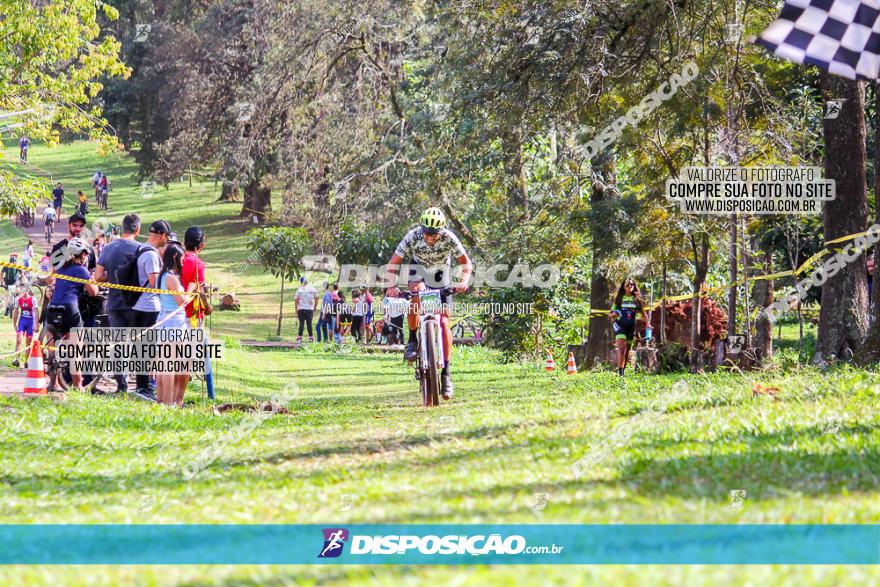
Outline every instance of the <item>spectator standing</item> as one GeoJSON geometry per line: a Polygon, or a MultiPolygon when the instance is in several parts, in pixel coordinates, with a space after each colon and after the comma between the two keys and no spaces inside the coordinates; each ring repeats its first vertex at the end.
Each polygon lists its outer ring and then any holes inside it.
{"type": "Polygon", "coordinates": [[[339,342],[339,336],[338,332],[339,326],[339,306],[340,302],[339,293],[339,288],[338,283],[335,283],[332,288],[331,297],[330,326],[329,330],[333,341],[337,343],[339,342]]]}
{"type": "MultiPolygon", "coordinates": [[[[178,244],[174,243],[164,246],[163,267],[158,280],[158,290],[182,291],[183,287],[180,278],[182,271],[185,254],[184,248],[178,244]]],[[[180,331],[188,329],[189,325],[182,307],[187,302],[183,295],[175,293],[158,294],[160,310],[157,320],[158,328],[171,329],[180,331]]],[[[189,380],[189,373],[156,373],[157,389],[156,393],[157,401],[164,404],[182,406],[186,387],[189,380]]]]}
{"type": "MultiPolygon", "coordinates": [[[[15,298],[14,291],[14,287],[18,279],[19,273],[18,269],[11,267],[4,267],[2,272],[4,284],[6,286],[5,315],[11,317],[13,310],[13,306],[15,298]]],[[[18,264],[17,253],[10,253],[9,263],[17,265],[18,264]]]]}
{"type": "Polygon", "coordinates": [[[373,341],[373,296],[369,289],[366,285],[362,290],[362,295],[365,306],[364,325],[363,329],[365,341],[369,343],[373,341]]]}
{"type": "MultiPolygon", "coordinates": [[[[101,282],[119,283],[115,274],[137,253],[140,245],[136,239],[140,232],[141,224],[139,216],[135,214],[130,214],[124,217],[122,224],[122,236],[105,246],[98,261],[94,276],[95,280],[101,282]]],[[[111,288],[108,295],[106,310],[110,327],[118,328],[133,326],[135,321],[133,310],[124,297],[120,289],[111,288]]],[[[117,383],[117,391],[123,393],[128,391],[126,378],[124,374],[115,374],[114,378],[117,383]]]]}
{"type": "Polygon", "coordinates": [[[356,289],[352,293],[351,316],[351,332],[356,342],[362,342],[363,329],[366,312],[366,304],[360,291],[356,289]]]}
{"type": "MultiPolygon", "coordinates": [[[[210,307],[205,303],[205,299],[202,293],[205,289],[205,265],[199,256],[206,244],[206,236],[204,230],[198,226],[192,226],[187,229],[184,236],[184,243],[185,255],[182,266],[181,279],[181,284],[186,292],[198,292],[186,307],[186,315],[192,328],[201,328],[205,317],[211,313],[210,307]]],[[[207,394],[210,399],[215,399],[213,374],[211,362],[208,358],[206,364],[205,381],[207,394]]]]}
{"type": "MultiPolygon", "coordinates": [[[[206,236],[202,228],[198,226],[192,226],[187,229],[184,238],[185,255],[183,260],[181,274],[181,284],[186,292],[202,291],[205,283],[205,265],[199,256],[205,246],[206,236]]],[[[186,315],[193,327],[201,326],[201,322],[204,318],[204,307],[196,308],[193,300],[186,305],[186,315]]]]}
{"type": "Polygon", "coordinates": [[[330,335],[332,332],[332,321],[330,312],[332,304],[332,294],[328,282],[324,282],[324,286],[321,303],[320,311],[316,329],[316,338],[319,343],[323,341],[327,344],[330,340],[330,335]]]}
{"type": "MultiPolygon", "coordinates": [[[[140,247],[137,259],[138,283],[141,287],[156,288],[162,265],[158,250],[165,245],[171,232],[171,226],[164,220],[157,220],[150,225],[148,241],[140,247]]],[[[146,328],[155,326],[160,309],[159,293],[143,292],[135,296],[137,300],[131,309],[134,311],[135,327],[146,328]]],[[[155,401],[155,394],[150,384],[149,375],[138,375],[136,393],[144,399],[155,401]]]]}
{"type": "Polygon", "coordinates": [[[62,183],[58,182],[52,192],[53,198],[53,206],[56,212],[57,220],[58,218],[60,221],[63,204],[64,191],[62,183]]]}
{"type": "Polygon", "coordinates": [[[106,244],[105,238],[103,232],[99,232],[94,240],[93,245],[95,255],[99,258],[106,244]]]}
{"type": "MultiPolygon", "coordinates": [[[[68,228],[69,234],[66,238],[59,241],[53,245],[50,258],[53,269],[57,271],[65,262],[66,246],[71,239],[80,237],[87,221],[84,216],[77,212],[68,217],[68,228]]],[[[91,271],[95,270],[97,264],[97,260],[94,251],[90,251],[89,255],[87,268],[91,271]]]]}
{"type": "Polygon", "coordinates": [[[78,199],[78,213],[85,217],[88,213],[88,200],[86,196],[82,190],[77,191],[78,199]]]}
{"type": "Polygon", "coordinates": [[[403,320],[409,306],[408,300],[397,296],[393,296],[386,295],[383,300],[383,311],[386,324],[384,333],[388,338],[388,344],[402,344],[403,340],[403,320]]]}
{"type": "Polygon", "coordinates": [[[50,256],[51,252],[50,250],[46,250],[44,256],[40,260],[39,267],[41,272],[48,273],[50,272],[52,267],[51,262],[50,256]]]}
{"type": "Polygon", "coordinates": [[[30,268],[31,266],[31,261],[34,255],[33,248],[33,240],[29,240],[24,252],[23,258],[24,266],[30,268]]]}
{"type": "Polygon", "coordinates": [[[336,323],[336,342],[340,344],[344,343],[344,338],[348,333],[348,329],[350,325],[350,309],[347,304],[344,292],[340,289],[337,294],[338,298],[336,306],[337,310],[336,323]]]}
{"type": "Polygon", "coordinates": [[[307,328],[309,338],[309,342],[314,342],[312,323],[317,293],[313,286],[309,284],[305,277],[301,277],[300,280],[301,285],[296,292],[295,297],[295,303],[298,320],[298,336],[295,342],[302,342],[303,330],[304,324],[307,328]]]}

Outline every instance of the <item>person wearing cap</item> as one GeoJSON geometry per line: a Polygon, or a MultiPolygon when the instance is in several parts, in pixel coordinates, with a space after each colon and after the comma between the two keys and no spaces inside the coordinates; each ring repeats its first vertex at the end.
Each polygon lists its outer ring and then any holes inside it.
{"type": "MultiPolygon", "coordinates": [[[[77,212],[68,217],[68,229],[69,233],[67,238],[61,240],[53,245],[50,256],[51,262],[53,269],[57,270],[66,262],[65,251],[68,243],[71,239],[81,237],[86,223],[86,219],[84,215],[77,212]]],[[[97,260],[93,251],[90,249],[87,267],[89,271],[94,271],[97,264],[97,260]]]]}
{"type": "MultiPolygon", "coordinates": [[[[158,252],[158,248],[164,248],[172,231],[169,223],[163,220],[157,220],[150,225],[148,241],[138,250],[148,249],[137,257],[138,280],[141,287],[156,288],[158,283],[157,279],[162,267],[162,262],[158,252]]],[[[146,328],[154,326],[161,309],[159,294],[142,291],[133,307],[135,327],[146,328]]],[[[156,397],[148,375],[136,375],[136,393],[144,399],[155,401],[156,397]]]]}
{"type": "MultiPolygon", "coordinates": [[[[138,251],[141,245],[136,239],[141,229],[141,218],[136,214],[128,214],[122,220],[122,236],[105,245],[98,261],[94,275],[95,281],[102,282],[118,283],[116,279],[116,272],[126,264],[138,251]]],[[[136,326],[137,317],[132,308],[125,299],[120,289],[110,288],[107,299],[106,310],[110,327],[119,328],[136,326]]],[[[124,374],[116,374],[114,378],[117,383],[117,391],[123,393],[128,391],[126,378],[124,374]]]]}

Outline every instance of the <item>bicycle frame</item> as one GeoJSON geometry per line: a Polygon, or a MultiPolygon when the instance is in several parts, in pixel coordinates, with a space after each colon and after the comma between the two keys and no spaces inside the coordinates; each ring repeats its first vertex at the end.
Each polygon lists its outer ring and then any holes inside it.
{"type": "MultiPolygon", "coordinates": [[[[442,324],[440,312],[435,310],[429,313],[422,312],[420,317],[419,332],[419,341],[420,365],[423,370],[429,368],[427,350],[430,344],[434,345],[437,368],[442,369],[445,365],[445,357],[442,332],[442,324]],[[428,341],[427,322],[432,321],[436,326],[434,330],[436,334],[434,341],[428,341]]],[[[427,290],[419,292],[419,299],[420,303],[423,295],[428,293],[436,294],[439,299],[440,290],[427,290]]]]}

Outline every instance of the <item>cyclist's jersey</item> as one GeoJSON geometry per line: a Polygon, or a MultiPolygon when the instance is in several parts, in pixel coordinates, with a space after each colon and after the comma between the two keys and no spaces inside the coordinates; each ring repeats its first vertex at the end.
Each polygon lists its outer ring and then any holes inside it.
{"type": "Polygon", "coordinates": [[[44,220],[47,224],[50,221],[56,221],[56,213],[53,207],[47,207],[44,213],[44,220]]]}
{"type": "Polygon", "coordinates": [[[415,227],[406,234],[395,250],[395,254],[404,259],[411,258],[413,262],[427,267],[450,266],[453,258],[458,258],[467,254],[459,238],[451,231],[447,229],[441,229],[437,242],[432,247],[424,241],[424,234],[421,227],[415,227]]]}
{"type": "Polygon", "coordinates": [[[635,322],[637,311],[642,309],[642,304],[631,295],[623,295],[620,306],[615,304],[614,310],[620,313],[618,321],[626,323],[635,322]]]}
{"type": "Polygon", "coordinates": [[[22,297],[17,300],[17,303],[20,310],[20,318],[23,320],[31,320],[34,315],[34,298],[29,296],[30,297],[22,297]]]}

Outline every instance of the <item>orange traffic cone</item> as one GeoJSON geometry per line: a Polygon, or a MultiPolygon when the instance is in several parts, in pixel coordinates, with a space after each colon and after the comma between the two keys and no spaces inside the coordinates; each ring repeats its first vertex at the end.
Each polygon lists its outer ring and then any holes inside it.
{"type": "Polygon", "coordinates": [[[549,372],[555,370],[556,365],[551,352],[547,349],[547,359],[545,362],[545,370],[549,372]]]}
{"type": "Polygon", "coordinates": [[[47,382],[45,373],[41,346],[39,340],[34,340],[32,344],[30,355],[28,361],[28,366],[25,385],[24,394],[38,394],[42,395],[47,394],[47,382]]]}
{"type": "Polygon", "coordinates": [[[571,375],[577,373],[577,369],[575,360],[573,355],[574,354],[570,352],[567,363],[567,374],[571,375]]]}

